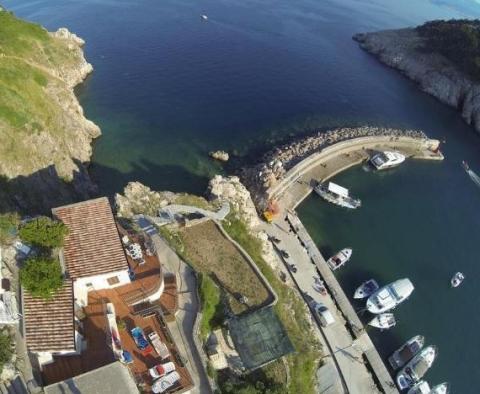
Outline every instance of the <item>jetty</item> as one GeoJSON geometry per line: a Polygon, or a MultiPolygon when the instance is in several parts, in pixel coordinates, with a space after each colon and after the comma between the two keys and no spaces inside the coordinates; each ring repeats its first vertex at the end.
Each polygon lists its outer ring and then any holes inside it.
{"type": "MultiPolygon", "coordinates": [[[[258,209],[264,201],[276,201],[281,213],[274,219],[273,224],[265,224],[265,230],[269,235],[281,239],[280,245],[292,258],[298,267],[298,273],[289,272],[309,307],[314,302],[326,303],[329,307],[337,310],[337,322],[334,328],[327,327],[321,329],[326,345],[327,356],[332,357],[343,385],[343,391],[348,393],[379,392],[390,394],[398,394],[398,390],[389,372],[346,294],[294,210],[312,191],[315,182],[327,180],[342,171],[366,161],[375,151],[390,150],[399,151],[408,158],[425,160],[440,161],[444,158],[440,150],[440,141],[428,138],[422,134],[414,136],[388,136],[384,135],[366,136],[344,140],[321,149],[301,159],[266,189],[257,188],[262,194],[254,196],[254,201],[259,202],[258,209]],[[329,296],[321,298],[312,292],[312,275],[316,270],[328,289],[329,296]]],[[[288,261],[283,259],[288,271],[288,261]]],[[[273,168],[279,166],[272,161],[273,168]]]]}
{"type": "Polygon", "coordinates": [[[392,378],[380,356],[348,298],[339,283],[312,239],[300,220],[294,212],[290,210],[287,214],[288,221],[301,242],[304,246],[309,256],[315,265],[330,292],[337,306],[345,318],[348,327],[353,337],[356,339],[366,358],[377,383],[383,391],[388,394],[399,393],[392,378]]]}

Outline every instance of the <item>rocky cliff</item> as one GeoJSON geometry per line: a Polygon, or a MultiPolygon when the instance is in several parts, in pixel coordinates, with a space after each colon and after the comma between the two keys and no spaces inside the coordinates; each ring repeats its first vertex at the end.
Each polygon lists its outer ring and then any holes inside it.
{"type": "Polygon", "coordinates": [[[450,61],[440,54],[430,52],[425,49],[425,39],[419,35],[414,28],[391,30],[369,33],[358,34],[353,37],[359,44],[361,48],[374,55],[383,63],[398,70],[417,83],[422,90],[437,98],[442,102],[458,109],[466,122],[474,127],[476,131],[480,133],[480,84],[474,81],[456,68],[450,61]]]}
{"type": "Polygon", "coordinates": [[[26,22],[5,11],[0,11],[0,82],[2,86],[0,93],[0,210],[46,211],[53,206],[90,197],[96,190],[86,171],[92,152],[91,141],[100,135],[99,127],[84,117],[83,110],[74,93],[74,87],[83,81],[93,68],[85,59],[82,48],[84,41],[64,28],[50,34],[40,26],[26,22]]]}

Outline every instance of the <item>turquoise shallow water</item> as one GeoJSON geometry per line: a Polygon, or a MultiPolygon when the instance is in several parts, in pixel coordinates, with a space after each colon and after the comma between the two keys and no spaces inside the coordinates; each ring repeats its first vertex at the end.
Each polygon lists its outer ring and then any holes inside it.
{"type": "Polygon", "coordinates": [[[421,332],[441,348],[438,361],[427,377],[433,383],[449,380],[455,393],[475,393],[480,379],[476,373],[479,350],[476,277],[480,274],[475,249],[478,241],[480,190],[466,177],[459,164],[465,158],[480,172],[479,139],[462,121],[457,113],[417,90],[415,85],[359,49],[350,37],[357,32],[414,25],[429,19],[480,15],[480,8],[474,1],[422,0],[297,0],[202,0],[195,2],[184,0],[3,0],[4,6],[53,30],[64,25],[87,40],[86,54],[96,71],[77,91],[87,116],[102,126],[103,136],[96,142],[91,173],[107,196],[121,190],[127,181],[140,180],[155,188],[202,193],[211,175],[223,171],[220,165],[207,159],[211,149],[227,149],[241,156],[271,144],[275,140],[307,130],[344,125],[369,124],[423,129],[428,135],[447,139],[445,163],[409,162],[401,168],[380,175],[354,168],[336,178],[364,200],[363,208],[353,213],[330,207],[312,195],[299,209],[301,218],[326,254],[350,244],[354,249],[354,258],[338,275],[349,293],[365,278],[373,276],[384,283],[408,275],[417,287],[411,299],[398,309],[398,327],[387,333],[372,333],[382,353],[387,354],[409,337],[421,332]],[[462,287],[454,291],[448,288],[448,279],[455,270],[463,270],[468,278],[462,287]],[[210,17],[206,24],[199,18],[204,12],[210,17]]]}

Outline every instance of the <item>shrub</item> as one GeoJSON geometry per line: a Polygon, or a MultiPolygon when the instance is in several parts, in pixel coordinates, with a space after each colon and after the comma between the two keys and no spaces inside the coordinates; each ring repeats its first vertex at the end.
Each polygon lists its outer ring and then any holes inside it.
{"type": "Polygon", "coordinates": [[[18,214],[14,213],[8,213],[0,215],[0,244],[6,243],[13,239],[16,230],[19,223],[19,219],[18,214]]]}
{"type": "Polygon", "coordinates": [[[28,222],[20,227],[19,234],[20,238],[25,242],[34,245],[49,248],[53,248],[63,246],[64,238],[68,233],[68,228],[62,222],[53,220],[47,217],[38,217],[28,222]]]}
{"type": "Polygon", "coordinates": [[[47,299],[52,297],[55,292],[63,285],[63,276],[59,261],[55,259],[43,257],[35,257],[27,260],[24,266],[20,271],[20,281],[23,287],[30,292],[33,296],[45,298],[47,299]]]}
{"type": "Polygon", "coordinates": [[[5,332],[1,332],[0,335],[0,373],[2,372],[3,368],[4,365],[9,362],[11,358],[13,353],[12,346],[12,340],[11,336],[7,333],[5,332]]]}

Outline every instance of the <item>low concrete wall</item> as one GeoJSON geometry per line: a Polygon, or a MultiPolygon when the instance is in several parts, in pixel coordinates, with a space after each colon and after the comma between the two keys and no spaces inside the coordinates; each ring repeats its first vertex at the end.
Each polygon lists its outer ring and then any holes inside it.
{"type": "MultiPolygon", "coordinates": [[[[408,157],[419,159],[442,160],[443,156],[440,152],[436,153],[433,151],[438,148],[440,141],[433,139],[425,139],[401,136],[402,137],[382,136],[372,136],[370,137],[361,137],[343,141],[325,148],[318,152],[314,153],[303,160],[290,169],[279,182],[267,190],[268,199],[275,199],[287,190],[296,179],[324,162],[333,158],[336,156],[350,154],[357,151],[373,150],[380,147],[384,148],[388,147],[394,150],[400,151],[408,157]]],[[[355,160],[350,163],[350,166],[355,165],[364,160],[355,160]]]]}

